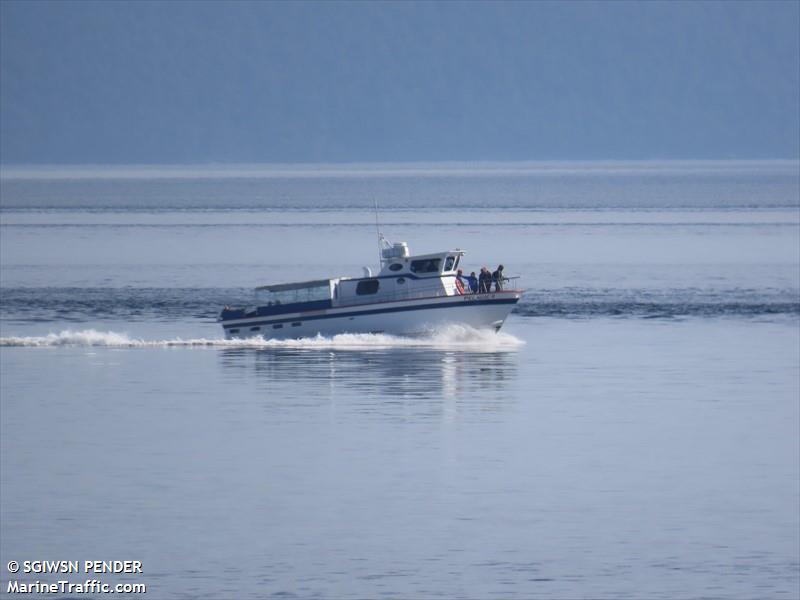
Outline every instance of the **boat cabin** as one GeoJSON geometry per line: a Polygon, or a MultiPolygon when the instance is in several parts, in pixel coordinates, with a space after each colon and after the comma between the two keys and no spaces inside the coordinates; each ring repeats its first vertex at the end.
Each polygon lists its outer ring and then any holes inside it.
{"type": "Polygon", "coordinates": [[[339,280],[335,292],[334,305],[358,304],[450,295],[458,294],[455,284],[455,275],[464,252],[459,250],[422,255],[410,256],[406,243],[398,243],[382,250],[382,267],[377,276],[353,279],[343,278],[339,280]]]}

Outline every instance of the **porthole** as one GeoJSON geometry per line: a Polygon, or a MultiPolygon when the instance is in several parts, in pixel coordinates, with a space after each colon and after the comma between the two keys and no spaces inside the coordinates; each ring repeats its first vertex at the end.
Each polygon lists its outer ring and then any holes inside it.
{"type": "Polygon", "coordinates": [[[302,322],[292,322],[291,325],[293,327],[297,327],[302,325],[302,322]]]}
{"type": "Polygon", "coordinates": [[[400,277],[395,281],[399,284],[404,284],[405,282],[405,278],[401,277],[400,277]]]}
{"type": "Polygon", "coordinates": [[[251,326],[250,331],[260,331],[260,326],[255,326],[257,327],[252,327],[251,326]]]}
{"type": "Polygon", "coordinates": [[[399,263],[394,263],[389,266],[389,270],[394,271],[398,271],[403,269],[403,265],[399,263]]]}
{"type": "Polygon", "coordinates": [[[278,329],[283,328],[283,324],[274,324],[273,327],[273,329],[278,329]]]}

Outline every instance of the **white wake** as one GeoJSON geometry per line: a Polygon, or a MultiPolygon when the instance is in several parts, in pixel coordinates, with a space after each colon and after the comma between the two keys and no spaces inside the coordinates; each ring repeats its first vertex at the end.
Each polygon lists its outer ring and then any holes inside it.
{"type": "Polygon", "coordinates": [[[341,334],[330,337],[319,336],[311,338],[280,340],[268,340],[258,337],[232,340],[208,338],[149,340],[132,337],[125,333],[90,329],[77,331],[67,330],[42,336],[0,337],[0,347],[88,347],[133,348],[213,347],[226,348],[273,348],[360,350],[402,348],[425,348],[487,352],[513,350],[522,346],[525,342],[508,333],[479,330],[459,325],[451,325],[423,336],[407,337],[382,334],[341,334]]]}

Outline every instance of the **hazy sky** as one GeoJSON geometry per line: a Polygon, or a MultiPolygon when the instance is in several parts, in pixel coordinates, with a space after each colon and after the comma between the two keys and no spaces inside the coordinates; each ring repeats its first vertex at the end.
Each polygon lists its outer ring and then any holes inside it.
{"type": "Polygon", "coordinates": [[[790,158],[800,157],[800,14],[798,2],[447,3],[83,2],[22,2],[0,1],[0,160],[5,163],[146,163],[394,161],[527,159],[790,158]]]}

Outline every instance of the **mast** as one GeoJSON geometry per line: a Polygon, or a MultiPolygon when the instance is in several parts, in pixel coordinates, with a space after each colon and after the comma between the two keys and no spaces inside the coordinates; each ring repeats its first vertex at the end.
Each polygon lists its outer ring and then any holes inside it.
{"type": "Polygon", "coordinates": [[[383,247],[382,242],[382,235],[380,231],[378,206],[377,199],[373,197],[374,203],[376,230],[378,250],[378,254],[379,260],[378,264],[382,266],[382,251],[383,247]]]}

